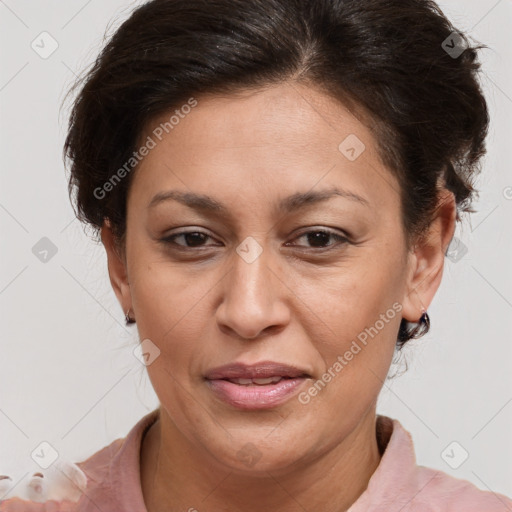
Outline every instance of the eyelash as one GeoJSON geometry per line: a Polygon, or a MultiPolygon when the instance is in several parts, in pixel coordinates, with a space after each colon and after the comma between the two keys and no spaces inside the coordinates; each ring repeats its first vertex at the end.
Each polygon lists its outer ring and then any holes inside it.
{"type": "MultiPolygon", "coordinates": [[[[337,244],[333,244],[323,247],[309,247],[309,249],[316,249],[319,251],[331,250],[335,245],[344,245],[350,242],[349,238],[341,235],[333,231],[325,229],[316,229],[304,232],[295,238],[299,239],[311,234],[322,233],[330,236],[337,241],[337,244]]],[[[183,231],[161,239],[161,241],[166,245],[172,245],[178,248],[178,250],[182,250],[187,251],[197,249],[201,250],[205,248],[205,246],[189,247],[178,244],[174,241],[177,237],[189,234],[202,234],[209,238],[214,238],[202,231],[192,230],[190,231],[183,231]]]]}

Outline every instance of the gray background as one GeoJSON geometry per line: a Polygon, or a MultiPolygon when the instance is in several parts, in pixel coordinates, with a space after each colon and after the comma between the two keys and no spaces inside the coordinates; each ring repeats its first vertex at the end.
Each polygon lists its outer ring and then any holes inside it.
{"type": "MultiPolygon", "coordinates": [[[[30,454],[44,439],[53,445],[62,458],[80,461],[118,437],[123,437],[138,419],[158,405],[144,367],[131,353],[137,342],[136,327],[125,328],[123,315],[108,281],[104,250],[85,235],[70,206],[61,154],[66,126],[66,111],[59,108],[75,75],[91,62],[101,47],[107,24],[113,31],[136,4],[120,0],[50,2],[0,1],[0,166],[0,308],[2,324],[0,367],[0,472],[20,479],[34,467],[30,454]],[[58,251],[43,263],[32,250],[46,236],[58,251]],[[47,31],[59,47],[44,59],[30,45],[39,45],[39,53],[51,50],[51,40],[40,33],[47,31]]],[[[510,367],[512,360],[512,285],[511,256],[512,173],[510,163],[512,104],[512,47],[509,39],[512,26],[512,0],[445,0],[439,4],[455,25],[491,48],[482,53],[484,68],[483,83],[491,111],[492,124],[479,187],[482,195],[476,205],[477,213],[457,228],[456,236],[464,244],[457,257],[447,258],[442,285],[429,311],[433,326],[427,336],[411,344],[405,353],[409,368],[405,374],[385,383],[377,411],[398,419],[414,438],[418,463],[467,479],[482,489],[489,489],[512,496],[512,381],[510,367]],[[464,449],[470,456],[460,465],[464,449]]],[[[403,362],[391,371],[403,368],[403,362]]]]}

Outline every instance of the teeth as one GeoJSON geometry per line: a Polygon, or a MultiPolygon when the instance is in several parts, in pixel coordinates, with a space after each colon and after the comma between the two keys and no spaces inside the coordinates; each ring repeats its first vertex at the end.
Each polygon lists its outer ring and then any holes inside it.
{"type": "Polygon", "coordinates": [[[240,378],[238,379],[229,379],[233,382],[237,384],[244,385],[250,385],[253,383],[251,379],[246,379],[240,378]]]}
{"type": "Polygon", "coordinates": [[[254,385],[252,384],[261,385],[266,385],[279,382],[283,377],[279,376],[273,376],[275,377],[264,378],[260,378],[248,379],[244,378],[230,379],[229,380],[234,383],[241,385],[254,385]]]}
{"type": "Polygon", "coordinates": [[[262,385],[266,385],[272,383],[276,383],[280,381],[282,377],[281,377],[275,376],[277,377],[262,378],[252,379],[252,380],[255,384],[262,385]]]}

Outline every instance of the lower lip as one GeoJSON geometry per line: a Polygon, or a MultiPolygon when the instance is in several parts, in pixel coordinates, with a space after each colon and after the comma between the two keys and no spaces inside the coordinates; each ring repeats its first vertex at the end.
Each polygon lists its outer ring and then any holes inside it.
{"type": "Polygon", "coordinates": [[[218,379],[206,381],[209,387],[218,398],[232,406],[242,409],[268,409],[280,405],[295,395],[307,379],[302,377],[295,378],[283,379],[276,383],[265,385],[241,385],[225,380],[218,379]]]}

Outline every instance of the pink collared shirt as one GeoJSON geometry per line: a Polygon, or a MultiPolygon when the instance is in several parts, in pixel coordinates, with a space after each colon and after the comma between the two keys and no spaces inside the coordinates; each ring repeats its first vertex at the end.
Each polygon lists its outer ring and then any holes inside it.
{"type": "MultiPolygon", "coordinates": [[[[377,434],[379,445],[384,451],[379,465],[369,481],[367,488],[347,512],[512,512],[512,500],[504,495],[479,489],[470,482],[455,478],[443,472],[417,465],[411,434],[398,421],[382,415],[377,415],[377,434]]],[[[139,420],[125,437],[114,441],[77,465],[87,475],[87,487],[78,502],[49,500],[40,504],[14,497],[0,502],[0,512],[146,512],[140,481],[139,462],[141,442],[145,433],[158,418],[159,408],[139,420]]]]}

